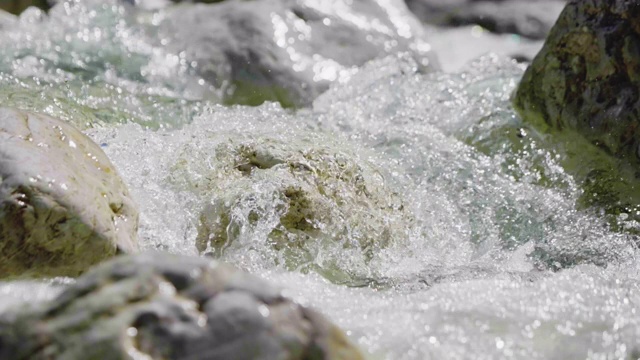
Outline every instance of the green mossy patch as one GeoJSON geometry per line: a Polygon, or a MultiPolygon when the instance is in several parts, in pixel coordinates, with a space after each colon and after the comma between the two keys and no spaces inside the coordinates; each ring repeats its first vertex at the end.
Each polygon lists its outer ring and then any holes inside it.
{"type": "Polygon", "coordinates": [[[0,9],[18,15],[30,6],[34,6],[46,11],[50,9],[50,6],[47,0],[4,0],[0,2],[0,9]]]}
{"type": "Polygon", "coordinates": [[[513,104],[524,120],[542,133],[550,135],[563,158],[561,162],[566,171],[574,176],[584,192],[578,201],[579,209],[595,209],[610,217],[613,228],[621,228],[616,220],[621,214],[628,214],[629,219],[640,218],[637,213],[640,202],[640,92],[640,33],[637,24],[640,19],[640,4],[623,0],[607,1],[602,0],[586,1],[573,0],[569,2],[551,31],[542,49],[526,71],[514,96],[513,104]]]}

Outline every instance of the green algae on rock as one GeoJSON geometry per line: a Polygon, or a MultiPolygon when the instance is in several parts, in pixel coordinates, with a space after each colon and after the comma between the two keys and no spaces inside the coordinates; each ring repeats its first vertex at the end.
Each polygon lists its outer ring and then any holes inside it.
{"type": "Polygon", "coordinates": [[[50,117],[2,107],[0,114],[0,271],[1,277],[14,276],[39,276],[78,275],[94,264],[122,252],[128,253],[137,250],[137,235],[138,213],[125,185],[109,160],[99,147],[78,130],[63,122],[50,117]]]}
{"type": "Polygon", "coordinates": [[[50,302],[25,308],[6,311],[0,318],[0,359],[182,359],[315,359],[354,360],[363,359],[359,350],[351,344],[342,331],[315,311],[304,307],[283,296],[280,291],[261,280],[227,265],[201,258],[171,255],[166,253],[145,253],[140,255],[118,257],[91,270],[50,302]]]}
{"type": "Polygon", "coordinates": [[[321,133],[311,134],[292,131],[278,134],[263,133],[248,137],[238,133],[214,133],[202,139],[194,139],[181,150],[173,170],[174,180],[203,200],[198,222],[197,249],[218,257],[242,248],[252,248],[259,251],[274,252],[269,256],[288,269],[315,270],[335,282],[351,282],[358,277],[356,269],[367,270],[367,262],[388,245],[407,237],[412,225],[412,216],[404,207],[402,198],[390,185],[389,175],[375,165],[374,160],[361,156],[346,143],[321,133]],[[343,256],[349,252],[354,256],[343,256]]]}
{"type": "Polygon", "coordinates": [[[638,121],[640,70],[640,27],[636,24],[640,18],[640,3],[622,0],[612,1],[591,1],[573,1],[568,4],[550,34],[543,48],[525,73],[515,96],[514,104],[528,120],[559,130],[575,130],[595,145],[614,156],[637,163],[640,132],[638,121]]]}
{"type": "Polygon", "coordinates": [[[640,188],[637,184],[638,168],[640,164],[640,94],[639,90],[640,80],[640,4],[635,1],[619,0],[613,1],[590,0],[569,2],[551,31],[542,49],[524,75],[514,97],[514,105],[524,119],[543,131],[556,134],[576,159],[567,169],[571,172],[581,174],[580,179],[585,185],[584,203],[601,206],[611,213],[616,213],[617,209],[640,204],[640,188]],[[587,141],[575,141],[580,136],[587,141]],[[601,190],[608,190],[604,198],[601,190]],[[602,153],[594,158],[594,153],[602,153]]]}

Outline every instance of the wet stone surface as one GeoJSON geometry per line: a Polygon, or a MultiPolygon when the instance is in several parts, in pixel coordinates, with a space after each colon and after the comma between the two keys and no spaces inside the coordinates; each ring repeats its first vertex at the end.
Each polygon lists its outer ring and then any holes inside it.
{"type": "Polygon", "coordinates": [[[226,265],[201,258],[170,255],[165,253],[145,253],[137,256],[120,257],[97,267],[85,275],[50,302],[29,308],[5,312],[0,318],[0,359],[122,359],[126,358],[165,359],[363,359],[358,350],[350,344],[342,332],[315,311],[301,306],[282,296],[279,291],[259,279],[226,265]]]}
{"type": "Polygon", "coordinates": [[[12,276],[74,276],[84,271],[93,264],[113,256],[118,252],[130,253],[137,250],[137,235],[138,213],[126,187],[113,166],[100,147],[80,132],[66,123],[50,117],[2,107],[0,111],[0,273],[3,277],[12,276]]]}
{"type": "Polygon", "coordinates": [[[352,2],[341,0],[268,0],[264,1],[230,1],[208,5],[178,6],[167,8],[166,18],[160,26],[161,34],[169,40],[167,47],[177,53],[183,53],[187,63],[195,64],[199,75],[222,91],[225,102],[254,105],[267,101],[277,101],[286,107],[307,105],[334,82],[345,80],[367,61],[401,51],[409,51],[426,70],[437,68],[436,62],[424,37],[424,31],[417,20],[400,0],[385,1],[371,0],[352,2]]]}
{"type": "Polygon", "coordinates": [[[571,152],[584,158],[577,166],[587,195],[584,199],[587,205],[605,206],[608,213],[616,214],[629,211],[629,207],[640,203],[640,188],[637,182],[637,171],[640,160],[639,152],[640,138],[639,115],[640,99],[638,88],[640,81],[640,28],[637,24],[640,19],[640,4],[632,1],[591,1],[570,1],[547,39],[544,46],[525,73],[515,94],[514,105],[524,119],[542,131],[558,134],[578,134],[578,138],[566,142],[565,147],[574,148],[571,152]]]}
{"type": "MultiPolygon", "coordinates": [[[[182,145],[172,169],[172,178],[177,187],[194,193],[201,204],[197,224],[196,246],[201,253],[222,257],[241,253],[248,248],[260,250],[286,268],[305,271],[316,270],[339,283],[356,281],[370,273],[368,263],[383,249],[408,236],[414,220],[410,211],[405,210],[402,195],[394,191],[394,180],[387,169],[377,164],[375,158],[363,152],[357,155],[356,150],[342,139],[319,133],[307,134],[290,128],[276,133],[266,130],[258,135],[257,129],[250,138],[237,131],[214,131],[200,138],[190,138],[188,143],[182,145]],[[354,254],[357,261],[344,259],[348,252],[354,254]]],[[[259,125],[255,122],[245,122],[247,126],[259,125]]]]}
{"type": "Polygon", "coordinates": [[[543,48],[525,74],[516,94],[515,103],[525,117],[536,118],[555,129],[575,129],[590,141],[613,155],[635,161],[640,130],[638,126],[638,84],[640,80],[640,56],[640,28],[636,25],[640,17],[640,3],[619,0],[615,1],[574,1],[570,2],[550,34],[543,48]]]}

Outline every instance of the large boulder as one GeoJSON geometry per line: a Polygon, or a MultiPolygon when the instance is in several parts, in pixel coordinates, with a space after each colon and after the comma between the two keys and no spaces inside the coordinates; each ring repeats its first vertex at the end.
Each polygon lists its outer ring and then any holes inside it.
{"type": "Polygon", "coordinates": [[[223,264],[201,258],[170,255],[165,253],[147,253],[142,255],[121,257],[99,266],[79,279],[52,301],[24,309],[7,311],[0,318],[0,359],[14,360],[25,359],[240,359],[363,359],[361,353],[348,341],[343,332],[318,313],[302,306],[282,296],[280,291],[250,275],[223,264]]]}
{"type": "MultiPolygon", "coordinates": [[[[640,153],[640,25],[640,2],[624,0],[575,0],[569,2],[549,35],[544,46],[524,75],[515,95],[514,104],[525,119],[545,131],[568,134],[575,133],[602,153],[601,160],[595,161],[593,156],[588,156],[588,162],[581,161],[574,166],[585,174],[586,192],[595,194],[590,202],[598,204],[607,204],[640,203],[640,193],[636,182],[640,153]],[[612,159],[608,164],[607,155],[612,159]]],[[[568,144],[575,156],[594,151],[587,146],[578,148],[573,144],[568,144]]]]}
{"type": "Polygon", "coordinates": [[[555,25],[544,46],[524,75],[515,96],[514,104],[527,118],[549,127],[559,129],[574,129],[591,142],[613,155],[635,161],[640,154],[638,148],[640,133],[639,121],[640,91],[640,3],[626,0],[606,1],[602,0],[570,1],[555,25]]]}
{"type": "Polygon", "coordinates": [[[137,232],[138,214],[126,187],[109,160],[99,147],[83,134],[68,124],[50,117],[7,108],[0,108],[0,273],[2,277],[21,275],[55,276],[62,275],[74,276],[84,271],[90,266],[119,252],[131,252],[137,250],[137,232]]]}
{"type": "Polygon", "coordinates": [[[333,82],[345,80],[362,65],[370,60],[392,53],[406,51],[412,54],[424,69],[433,69],[437,64],[425,40],[423,28],[401,0],[361,0],[357,1],[335,0],[262,0],[258,1],[228,1],[217,4],[183,4],[165,9],[160,39],[166,39],[167,48],[180,55],[185,64],[193,64],[202,78],[220,89],[225,102],[256,105],[266,101],[278,101],[284,106],[306,106],[333,82]]]}
{"type": "Polygon", "coordinates": [[[536,39],[544,39],[556,20],[567,0],[405,0],[409,8],[421,20],[426,23],[443,26],[453,26],[473,24],[478,24],[491,31],[499,33],[513,33],[536,39]]]}

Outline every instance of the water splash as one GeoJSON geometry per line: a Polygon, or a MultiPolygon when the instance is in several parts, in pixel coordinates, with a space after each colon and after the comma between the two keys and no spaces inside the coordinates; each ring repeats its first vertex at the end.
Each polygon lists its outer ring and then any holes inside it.
{"type": "MultiPolygon", "coordinates": [[[[223,107],[207,101],[210,88],[186,91],[200,80],[179,54],[172,55],[148,40],[144,29],[162,21],[162,12],[131,12],[114,3],[68,2],[47,18],[38,13],[25,14],[15,29],[0,39],[1,95],[9,104],[52,114],[86,126],[128,120],[126,124],[85,130],[109,155],[128,185],[141,211],[140,239],[143,247],[189,254],[207,253],[255,272],[280,285],[302,303],[316,306],[331,316],[376,359],[475,358],[637,358],[639,346],[637,240],[634,234],[614,228],[597,210],[578,204],[583,192],[574,176],[566,171],[566,154],[549,139],[520,121],[508,100],[523,70],[519,64],[492,56],[484,57],[455,74],[420,74],[419,64],[404,54],[370,62],[345,84],[335,84],[308,109],[290,112],[270,103],[259,107],[223,107]],[[97,36],[92,22],[112,24],[115,32],[97,36]],[[223,231],[226,239],[204,230],[202,225],[223,231]],[[334,195],[320,192],[321,187],[335,189],[334,195]],[[314,218],[310,211],[327,213],[314,218]]],[[[0,290],[15,295],[13,303],[42,300],[54,294],[58,285],[2,285],[0,290]],[[30,298],[24,289],[44,289],[30,298]]]]}
{"type": "Polygon", "coordinates": [[[85,1],[69,0],[56,5],[48,15],[35,8],[30,9],[4,27],[0,45],[0,97],[4,105],[42,112],[69,121],[82,128],[113,123],[137,122],[151,127],[179,125],[190,121],[200,106],[197,100],[205,99],[216,102],[217,96],[214,90],[195,75],[192,67],[177,55],[153,45],[147,31],[153,33],[153,24],[159,15],[138,10],[114,0],[106,1],[85,1]]]}

